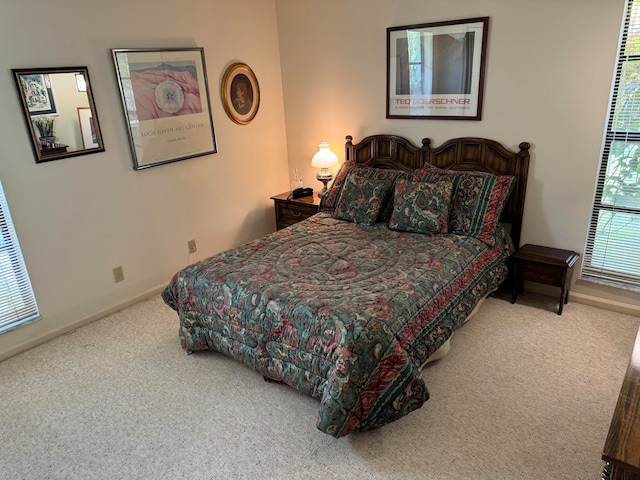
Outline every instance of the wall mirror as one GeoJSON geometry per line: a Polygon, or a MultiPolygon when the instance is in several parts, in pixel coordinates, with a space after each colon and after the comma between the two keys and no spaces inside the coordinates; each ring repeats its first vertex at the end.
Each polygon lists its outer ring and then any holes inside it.
{"type": "Polygon", "coordinates": [[[56,68],[12,69],[14,77],[36,161],[38,163],[104,151],[104,147],[93,97],[87,67],[63,67],[56,68]]]}

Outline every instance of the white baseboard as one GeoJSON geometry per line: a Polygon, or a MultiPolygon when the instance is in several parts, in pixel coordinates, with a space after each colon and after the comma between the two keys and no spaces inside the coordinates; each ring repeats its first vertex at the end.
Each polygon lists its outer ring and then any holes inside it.
{"type": "Polygon", "coordinates": [[[167,285],[163,285],[119,304],[74,322],[61,328],[30,340],[14,347],[0,354],[0,361],[1,361],[30,349],[55,338],[73,331],[92,322],[100,319],[159,294],[167,285]]]}
{"type": "Polygon", "coordinates": [[[640,316],[640,307],[638,306],[592,296],[574,292],[570,292],[569,297],[569,302],[574,301],[584,304],[608,310],[635,316],[640,316]]]}
{"type": "MultiPolygon", "coordinates": [[[[626,314],[634,316],[640,316],[640,306],[630,304],[577,292],[573,288],[569,294],[569,304],[573,301],[584,304],[607,310],[626,314]]],[[[560,289],[556,287],[552,287],[547,285],[529,282],[525,282],[525,292],[528,291],[552,297],[559,298],[560,294],[560,289]]]]}

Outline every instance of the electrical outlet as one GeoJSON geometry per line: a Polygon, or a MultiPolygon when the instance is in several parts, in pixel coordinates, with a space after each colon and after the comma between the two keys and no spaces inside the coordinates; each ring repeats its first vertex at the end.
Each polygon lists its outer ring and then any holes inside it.
{"type": "Polygon", "coordinates": [[[195,239],[193,240],[188,241],[188,249],[190,254],[196,253],[197,251],[196,243],[195,239]]]}
{"type": "Polygon", "coordinates": [[[113,269],[113,273],[114,279],[116,283],[124,280],[124,275],[123,270],[121,266],[119,266],[113,269]]]}

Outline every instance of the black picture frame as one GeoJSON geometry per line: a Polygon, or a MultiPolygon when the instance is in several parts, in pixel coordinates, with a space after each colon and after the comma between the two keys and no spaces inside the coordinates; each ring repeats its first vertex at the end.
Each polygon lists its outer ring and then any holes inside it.
{"type": "Polygon", "coordinates": [[[478,17],[467,19],[391,27],[387,28],[387,74],[386,117],[393,119],[481,120],[482,114],[489,17],[478,17]]]}
{"type": "Polygon", "coordinates": [[[105,149],[87,66],[71,66],[69,67],[44,67],[12,69],[17,93],[21,102],[25,121],[36,163],[49,162],[66,158],[106,151],[105,149]],[[80,121],[76,113],[78,106],[90,112],[94,141],[89,145],[79,142],[81,131],[80,121]],[[82,75],[85,80],[86,91],[82,92],[77,91],[75,79],[77,75],[82,75]],[[38,125],[44,123],[40,120],[52,120],[52,131],[42,132],[38,125]],[[40,98],[34,100],[33,95],[37,95],[36,91],[40,91],[40,98]],[[34,79],[40,87],[32,85],[34,79]],[[55,93],[57,100],[53,102],[53,93],[55,93]]]}

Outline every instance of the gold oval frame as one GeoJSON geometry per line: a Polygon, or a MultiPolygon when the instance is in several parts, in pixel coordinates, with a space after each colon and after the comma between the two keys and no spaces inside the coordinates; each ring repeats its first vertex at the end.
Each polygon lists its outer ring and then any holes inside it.
{"type": "Polygon", "coordinates": [[[249,124],[255,117],[259,108],[260,100],[260,93],[258,81],[254,73],[250,67],[243,63],[233,63],[226,70],[222,78],[221,91],[224,109],[231,120],[236,123],[242,125],[249,124]],[[244,94],[250,97],[251,98],[244,98],[244,94]]]}

